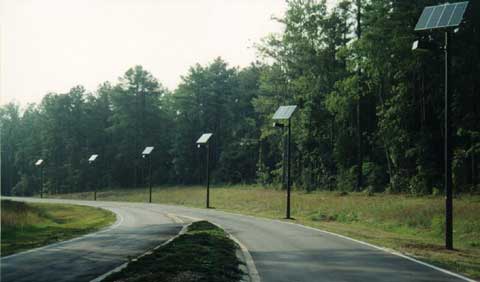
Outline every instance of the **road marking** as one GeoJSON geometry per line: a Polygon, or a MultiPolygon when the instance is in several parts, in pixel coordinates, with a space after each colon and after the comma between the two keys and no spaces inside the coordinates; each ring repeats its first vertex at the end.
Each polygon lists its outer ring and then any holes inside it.
{"type": "Polygon", "coordinates": [[[243,244],[235,237],[229,233],[227,232],[228,233],[231,240],[238,244],[241,250],[247,266],[248,272],[248,274],[250,278],[250,282],[261,282],[261,279],[257,270],[253,259],[247,247],[243,244]]]}
{"type": "MultiPolygon", "coordinates": [[[[247,247],[239,240],[227,231],[224,227],[217,223],[211,222],[213,221],[207,221],[209,222],[224,230],[228,235],[230,239],[234,241],[239,246],[243,256],[244,257],[248,272],[248,275],[250,279],[250,282],[261,282],[261,279],[258,273],[256,266],[252,257],[247,247]]],[[[203,219],[197,218],[183,215],[178,215],[185,218],[188,218],[194,221],[200,221],[205,219],[203,219]]]]}
{"type": "Polygon", "coordinates": [[[175,223],[182,224],[184,224],[184,221],[180,218],[174,214],[169,213],[165,213],[165,215],[175,223]]]}
{"type": "Polygon", "coordinates": [[[425,266],[449,275],[456,277],[465,281],[472,282],[479,282],[462,275],[430,264],[419,260],[391,249],[386,248],[375,245],[362,241],[343,235],[338,234],[333,232],[327,231],[297,223],[287,222],[281,220],[257,217],[251,215],[247,215],[217,210],[216,212],[234,215],[242,217],[246,217],[258,220],[258,219],[267,221],[271,221],[286,224],[294,225],[300,227],[318,232],[327,234],[348,240],[364,245],[368,246],[375,249],[380,250],[387,253],[398,256],[411,261],[425,266]]]}
{"type": "MultiPolygon", "coordinates": [[[[157,249],[168,244],[178,237],[185,233],[190,225],[192,223],[185,225],[184,225],[178,234],[174,236],[168,240],[153,248],[149,250],[132,260],[133,261],[135,261],[139,259],[144,256],[152,254],[152,251],[157,249]]],[[[128,266],[128,264],[132,261],[128,261],[107,272],[96,278],[90,281],[91,282],[100,282],[109,276],[114,273],[119,272],[128,266]]]]}
{"type": "Polygon", "coordinates": [[[178,215],[178,216],[191,220],[192,222],[205,220],[205,219],[193,217],[182,215],[178,215]]]}
{"type": "Polygon", "coordinates": [[[39,251],[48,248],[52,248],[60,245],[77,241],[83,239],[87,237],[94,237],[101,233],[102,233],[113,230],[122,224],[124,220],[123,216],[112,208],[103,208],[109,210],[114,213],[115,213],[117,219],[115,223],[112,225],[106,228],[96,232],[83,235],[79,237],[73,238],[68,240],[55,243],[36,248],[28,250],[18,253],[10,255],[0,258],[0,261],[2,261],[30,253],[39,251]]]}
{"type": "Polygon", "coordinates": [[[436,266],[430,264],[416,259],[391,249],[386,248],[371,244],[366,242],[351,238],[350,237],[327,231],[311,227],[296,223],[287,222],[279,220],[273,220],[281,223],[293,225],[301,227],[307,229],[316,231],[321,233],[325,233],[334,236],[342,238],[348,240],[380,250],[403,258],[420,264],[444,273],[458,278],[470,282],[478,282],[475,280],[471,279],[464,276],[436,266]]]}

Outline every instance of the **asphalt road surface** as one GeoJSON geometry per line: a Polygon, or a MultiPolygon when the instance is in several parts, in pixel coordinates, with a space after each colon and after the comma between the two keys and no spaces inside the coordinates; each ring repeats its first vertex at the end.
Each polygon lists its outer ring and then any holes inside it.
{"type": "Polygon", "coordinates": [[[183,225],[175,218],[191,217],[205,219],[220,225],[238,239],[250,252],[261,280],[265,282],[356,281],[433,281],[466,281],[466,280],[430,267],[358,242],[310,228],[278,221],[239,215],[218,211],[157,204],[90,201],[83,201],[21,198],[22,200],[33,201],[71,203],[101,207],[117,213],[117,222],[106,230],[79,238],[7,257],[1,259],[1,281],[8,282],[39,281],[89,281],[126,262],[128,258],[137,256],[177,234],[183,225]]]}

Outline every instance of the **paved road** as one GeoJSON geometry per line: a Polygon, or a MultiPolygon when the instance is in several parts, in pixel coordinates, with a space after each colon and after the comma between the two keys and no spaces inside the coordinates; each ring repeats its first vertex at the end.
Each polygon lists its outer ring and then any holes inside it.
{"type": "Polygon", "coordinates": [[[342,281],[430,281],[440,282],[465,280],[415,262],[351,240],[309,228],[277,221],[233,214],[220,211],[151,204],[79,201],[63,200],[42,200],[51,202],[76,203],[101,207],[112,210],[124,219],[108,230],[72,241],[1,259],[2,281],[88,281],[125,262],[128,256],[135,256],[167,239],[180,230],[181,225],[172,221],[172,215],[192,217],[206,219],[222,226],[249,249],[261,279],[265,282],[342,281]]]}

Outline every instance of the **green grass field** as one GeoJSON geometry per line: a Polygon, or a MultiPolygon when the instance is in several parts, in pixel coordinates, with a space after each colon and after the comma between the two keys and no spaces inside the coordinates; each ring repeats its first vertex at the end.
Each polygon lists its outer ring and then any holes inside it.
{"type": "Polygon", "coordinates": [[[4,256],[33,248],[68,239],[95,231],[109,225],[115,221],[116,217],[112,212],[101,209],[91,207],[75,205],[51,204],[47,204],[16,202],[8,200],[1,200],[1,255],[4,256]]]}
{"type": "MultiPolygon", "coordinates": [[[[292,215],[298,223],[342,234],[374,244],[393,249],[431,263],[474,278],[480,279],[480,196],[465,195],[454,200],[454,251],[448,251],[443,248],[444,214],[444,197],[415,197],[403,195],[377,194],[371,196],[361,193],[351,193],[343,196],[337,192],[292,192],[292,215]]],[[[211,190],[211,205],[217,209],[263,217],[280,219],[285,216],[285,191],[249,186],[233,186],[231,187],[216,187],[211,190]]],[[[153,202],[199,207],[205,207],[205,187],[155,187],[153,194],[153,202]]],[[[105,191],[97,194],[99,200],[144,202],[148,201],[148,189],[125,189],[123,190],[105,191]]],[[[57,196],[65,198],[92,199],[92,192],[57,196]]]]}
{"type": "Polygon", "coordinates": [[[109,276],[103,281],[140,282],[157,281],[155,282],[189,281],[230,282],[239,282],[242,276],[242,272],[239,268],[240,261],[237,258],[235,253],[237,248],[235,243],[229,239],[226,233],[221,229],[206,221],[200,221],[191,224],[186,233],[181,235],[168,244],[161,247],[149,255],[144,256],[135,261],[131,262],[127,267],[120,272],[109,276]]]}

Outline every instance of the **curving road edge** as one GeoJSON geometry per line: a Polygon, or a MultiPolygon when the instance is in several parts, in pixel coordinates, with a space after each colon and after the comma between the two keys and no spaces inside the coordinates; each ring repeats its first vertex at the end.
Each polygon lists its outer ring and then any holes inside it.
{"type": "MultiPolygon", "coordinates": [[[[239,240],[230,233],[221,225],[216,223],[211,223],[222,229],[227,233],[229,238],[237,244],[242,255],[237,255],[238,258],[245,263],[246,268],[248,277],[248,281],[253,282],[261,282],[261,279],[259,275],[253,259],[247,247],[239,240]]],[[[194,222],[204,220],[204,219],[188,216],[180,215],[180,217],[186,218],[194,222]]]]}
{"type": "MultiPolygon", "coordinates": [[[[142,257],[148,255],[152,253],[152,250],[155,250],[161,247],[170,243],[175,239],[186,232],[191,223],[188,224],[183,226],[179,233],[173,237],[161,244],[155,247],[151,250],[149,250],[132,260],[133,261],[137,260],[142,257]]],[[[125,268],[127,267],[130,262],[130,261],[122,264],[92,280],[89,282],[100,282],[104,280],[107,277],[114,273],[119,272],[125,268]]]]}

